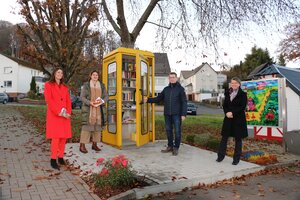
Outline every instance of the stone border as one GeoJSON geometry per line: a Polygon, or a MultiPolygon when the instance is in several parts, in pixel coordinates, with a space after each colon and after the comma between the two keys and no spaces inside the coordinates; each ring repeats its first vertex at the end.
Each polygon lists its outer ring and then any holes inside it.
{"type": "Polygon", "coordinates": [[[238,177],[262,170],[275,168],[278,167],[286,167],[298,162],[299,162],[299,160],[289,161],[291,162],[273,164],[266,166],[262,166],[254,168],[243,170],[238,171],[236,172],[224,173],[223,175],[202,177],[197,178],[188,180],[183,180],[175,182],[144,187],[145,188],[138,188],[132,189],[122,193],[109,198],[108,200],[122,200],[139,199],[143,199],[149,197],[150,195],[155,196],[162,192],[178,192],[182,191],[182,189],[186,188],[190,188],[194,186],[196,186],[200,183],[209,184],[219,181],[234,177],[238,177]]]}

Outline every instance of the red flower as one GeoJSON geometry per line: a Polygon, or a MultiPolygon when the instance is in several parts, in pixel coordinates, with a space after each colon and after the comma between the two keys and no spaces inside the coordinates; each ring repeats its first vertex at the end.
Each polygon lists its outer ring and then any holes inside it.
{"type": "Polygon", "coordinates": [[[128,163],[128,160],[124,159],[123,161],[122,159],[122,165],[125,167],[127,167],[128,163]]]}
{"type": "Polygon", "coordinates": [[[104,167],[103,167],[100,173],[98,174],[101,176],[103,176],[109,173],[108,169],[104,167]]]}
{"type": "Polygon", "coordinates": [[[96,164],[98,166],[102,164],[102,162],[106,159],[102,158],[98,158],[100,159],[97,159],[96,164]]]}

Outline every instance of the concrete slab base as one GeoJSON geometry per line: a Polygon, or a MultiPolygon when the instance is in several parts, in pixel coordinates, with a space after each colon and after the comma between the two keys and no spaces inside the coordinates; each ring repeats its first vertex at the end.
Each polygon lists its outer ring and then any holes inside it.
{"type": "Polygon", "coordinates": [[[87,145],[88,154],[82,154],[79,150],[79,144],[73,143],[66,144],[66,159],[76,166],[80,166],[81,171],[88,173],[99,172],[100,170],[99,166],[96,166],[96,160],[101,157],[107,159],[115,156],[121,154],[125,155],[129,160],[132,165],[133,169],[139,175],[145,176],[155,183],[156,185],[149,186],[142,189],[133,189],[130,193],[131,196],[133,191],[137,199],[142,198],[150,194],[154,195],[161,192],[171,191],[172,192],[179,191],[186,187],[191,187],[203,183],[207,184],[226,179],[251,173],[264,169],[264,167],[255,164],[242,161],[236,166],[232,165],[232,158],[227,157],[220,163],[215,161],[217,157],[216,153],[191,146],[183,143],[180,147],[179,153],[176,157],[169,153],[161,153],[160,150],[165,148],[167,141],[157,141],[154,143],[150,143],[140,147],[134,147],[122,150],[101,143],[102,152],[96,152],[91,150],[91,145],[87,145]]]}

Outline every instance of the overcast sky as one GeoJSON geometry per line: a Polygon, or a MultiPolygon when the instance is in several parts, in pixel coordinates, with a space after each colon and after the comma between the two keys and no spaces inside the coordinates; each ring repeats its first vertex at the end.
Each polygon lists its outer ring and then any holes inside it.
{"type": "MultiPolygon", "coordinates": [[[[217,62],[220,63],[224,62],[230,65],[238,64],[239,62],[244,60],[246,54],[251,53],[251,48],[255,45],[258,47],[269,50],[270,56],[277,60],[278,54],[277,50],[279,42],[285,36],[280,32],[283,30],[275,31],[271,31],[268,33],[264,33],[255,27],[253,29],[247,36],[239,35],[228,38],[222,38],[219,45],[220,49],[220,56],[217,62]],[[228,56],[223,56],[225,52],[228,56]]],[[[219,70],[216,64],[215,54],[213,50],[205,49],[199,50],[195,53],[190,50],[186,53],[181,50],[176,50],[174,47],[172,50],[168,50],[169,61],[172,69],[179,73],[182,70],[191,70],[198,66],[203,62],[207,62],[213,65],[215,70],[219,70]],[[203,58],[201,54],[205,54],[208,58],[203,58]]],[[[21,16],[18,15],[18,10],[16,0],[7,0],[1,1],[0,12],[0,20],[5,20],[15,24],[19,22],[24,22],[21,16]]],[[[137,40],[136,44],[139,49],[155,52],[159,52],[159,48],[154,43],[155,34],[152,29],[152,25],[149,24],[145,26],[137,40]]],[[[288,63],[288,67],[300,67],[300,63],[288,63]]]]}

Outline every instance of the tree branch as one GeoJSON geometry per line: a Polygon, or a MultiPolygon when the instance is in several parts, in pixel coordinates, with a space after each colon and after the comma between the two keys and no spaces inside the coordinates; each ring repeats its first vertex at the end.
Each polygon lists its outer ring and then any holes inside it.
{"type": "Polygon", "coordinates": [[[154,9],[156,5],[160,0],[151,0],[151,1],[147,7],[143,14],[139,20],[131,34],[132,36],[132,40],[135,41],[136,41],[136,39],[142,29],[147,21],[147,20],[154,9]]]}
{"type": "Polygon", "coordinates": [[[105,0],[102,0],[102,4],[104,13],[105,13],[108,20],[112,26],[115,31],[116,31],[119,36],[121,36],[121,30],[113,19],[109,11],[105,0]]]}

